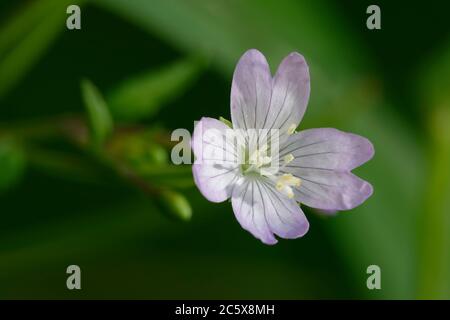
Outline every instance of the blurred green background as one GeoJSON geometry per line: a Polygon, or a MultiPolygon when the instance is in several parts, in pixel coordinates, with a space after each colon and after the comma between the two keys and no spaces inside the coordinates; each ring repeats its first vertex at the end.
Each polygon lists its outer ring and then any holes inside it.
{"type": "Polygon", "coordinates": [[[189,0],[28,0],[24,1],[2,0],[0,4],[0,298],[56,298],[60,299],[119,298],[235,298],[298,299],[329,298],[409,299],[413,298],[450,299],[450,39],[446,1],[429,1],[419,5],[390,1],[376,1],[381,8],[382,30],[369,31],[366,27],[368,1],[189,0]],[[356,172],[374,185],[374,195],[359,208],[329,218],[304,207],[312,228],[303,239],[281,241],[275,246],[265,246],[241,228],[235,219],[229,203],[213,204],[203,198],[193,184],[190,167],[170,165],[171,131],[177,128],[193,129],[193,122],[203,116],[229,118],[229,96],[232,72],[240,56],[249,48],[257,48],[267,56],[273,72],[283,57],[293,50],[304,54],[310,66],[312,90],[310,104],[300,128],[334,127],[366,136],[375,144],[376,156],[356,172]],[[66,290],[66,268],[75,263],[82,269],[82,291],[66,290]],[[382,289],[370,291],[366,286],[366,268],[373,263],[382,267],[382,289]],[[67,5],[80,4],[82,30],[66,30],[67,5]]]}

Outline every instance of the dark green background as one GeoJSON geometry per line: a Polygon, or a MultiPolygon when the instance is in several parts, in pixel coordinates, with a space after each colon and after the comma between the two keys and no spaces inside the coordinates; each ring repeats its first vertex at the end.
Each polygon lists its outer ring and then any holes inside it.
{"type": "MultiPolygon", "coordinates": [[[[449,215],[450,112],[449,108],[450,50],[448,14],[443,1],[417,4],[397,1],[378,1],[382,14],[382,30],[369,31],[365,26],[369,1],[193,1],[93,0],[82,3],[82,30],[69,31],[65,27],[66,5],[62,2],[35,20],[44,21],[52,14],[60,15],[60,34],[46,44],[44,51],[37,50],[41,37],[27,49],[13,51],[21,45],[18,39],[0,55],[0,88],[7,87],[0,97],[0,144],[13,144],[24,163],[16,159],[10,168],[0,161],[0,177],[18,171],[14,181],[0,193],[0,298],[268,298],[272,299],[331,298],[450,298],[449,215]],[[39,134],[61,114],[84,114],[84,104],[80,90],[80,80],[87,77],[107,96],[131,76],[163,69],[173,63],[187,58],[198,66],[198,73],[178,89],[167,88],[167,97],[155,103],[150,115],[131,121],[140,128],[193,129],[193,122],[203,116],[229,118],[229,96],[232,71],[242,52],[255,47],[265,53],[273,71],[284,56],[293,50],[304,54],[310,65],[312,91],[310,104],[300,128],[334,127],[366,136],[375,144],[376,156],[356,172],[374,185],[374,195],[359,208],[330,217],[324,217],[309,208],[304,208],[311,225],[309,233],[302,239],[281,241],[275,246],[263,245],[240,227],[233,214],[229,203],[213,204],[203,198],[194,186],[173,188],[189,199],[193,212],[191,221],[179,221],[167,215],[157,196],[146,195],[126,179],[102,178],[112,174],[95,159],[96,153],[87,152],[59,137],[41,138],[39,134]],[[63,153],[65,161],[81,157],[90,167],[77,166],[77,170],[101,172],[100,179],[86,181],[67,171],[53,169],[51,152],[63,153]],[[66,266],[78,264],[82,271],[82,291],[66,290],[66,266]],[[382,272],[382,290],[369,291],[366,287],[366,267],[372,264],[380,265],[382,272]],[[5,71],[5,61],[20,76],[14,83],[5,71]],[[16,132],[18,127],[32,130],[25,138],[16,132]],[[37,60],[25,68],[19,67],[34,56],[37,60]],[[38,157],[41,151],[49,157],[38,157]]],[[[18,19],[35,1],[2,1],[0,5],[0,40],[6,36],[7,25],[18,19]]],[[[124,120],[115,115],[116,128],[120,128],[124,120]]],[[[159,188],[160,181],[149,178],[147,182],[159,188]]],[[[151,160],[139,159],[158,169],[151,160]]],[[[32,32],[31,28],[22,33],[21,38],[32,32]]],[[[111,139],[120,139],[120,133],[111,139]]]]}

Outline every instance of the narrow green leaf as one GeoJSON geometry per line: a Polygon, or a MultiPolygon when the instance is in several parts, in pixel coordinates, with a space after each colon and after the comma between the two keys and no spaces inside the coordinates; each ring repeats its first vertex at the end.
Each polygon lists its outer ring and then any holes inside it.
{"type": "Polygon", "coordinates": [[[163,190],[157,200],[157,204],[163,212],[167,213],[176,218],[186,221],[191,219],[192,214],[192,210],[190,205],[187,199],[181,194],[177,192],[170,190],[163,190]]]}
{"type": "Polygon", "coordinates": [[[417,297],[424,299],[449,299],[450,294],[450,189],[450,93],[448,89],[450,84],[450,42],[446,42],[446,47],[441,50],[437,51],[437,55],[428,60],[418,74],[418,80],[415,88],[410,92],[418,92],[424,119],[428,120],[427,125],[430,143],[427,152],[427,182],[424,191],[423,215],[419,221],[418,232],[419,236],[418,285],[417,297]]]}
{"type": "Polygon", "coordinates": [[[190,59],[176,62],[159,70],[153,70],[137,76],[133,77],[126,81],[109,95],[107,100],[111,107],[111,111],[117,119],[133,121],[152,116],[166,103],[183,93],[196,77],[201,69],[201,65],[195,60],[190,59]]]}
{"type": "Polygon", "coordinates": [[[20,146],[16,143],[10,139],[2,138],[0,141],[0,192],[10,188],[16,184],[21,178],[23,174],[25,169],[26,159],[24,152],[20,146]]]}
{"type": "Polygon", "coordinates": [[[20,11],[3,24],[0,30],[0,57],[19,40],[23,38],[43,18],[45,14],[49,12],[58,0],[42,0],[40,1],[33,1],[26,3],[20,11]]]}
{"type": "Polygon", "coordinates": [[[430,123],[432,132],[432,146],[429,151],[429,175],[425,193],[424,214],[421,218],[419,233],[420,237],[419,283],[418,298],[423,299],[448,299],[450,296],[450,255],[449,251],[450,241],[450,164],[450,104],[445,108],[435,109],[431,111],[432,114],[430,123]]]}
{"type": "Polygon", "coordinates": [[[113,129],[113,121],[107,105],[103,97],[97,88],[88,80],[83,80],[81,83],[82,94],[88,115],[93,143],[98,146],[102,144],[105,140],[111,133],[113,129]]]}
{"type": "Polygon", "coordinates": [[[81,4],[85,0],[78,0],[74,1],[68,0],[45,0],[41,1],[35,1],[15,17],[0,30],[0,98],[4,96],[19,83],[24,76],[43,55],[60,33],[66,29],[64,22],[67,17],[66,11],[66,7],[70,4],[76,3],[81,4]]]}

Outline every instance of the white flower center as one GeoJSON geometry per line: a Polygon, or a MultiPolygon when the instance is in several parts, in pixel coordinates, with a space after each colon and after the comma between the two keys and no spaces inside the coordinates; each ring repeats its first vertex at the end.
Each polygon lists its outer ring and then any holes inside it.
{"type": "Polygon", "coordinates": [[[290,198],[294,198],[294,193],[293,188],[298,188],[301,184],[301,179],[290,174],[282,173],[280,172],[284,167],[295,159],[293,155],[289,154],[283,157],[283,164],[281,166],[272,166],[272,157],[267,155],[267,145],[263,145],[261,148],[256,150],[248,156],[248,163],[242,165],[242,171],[244,175],[258,175],[266,177],[275,183],[275,189],[290,198]]]}
{"type": "Polygon", "coordinates": [[[266,144],[261,147],[261,148],[256,150],[250,155],[249,159],[249,163],[255,167],[257,169],[258,169],[266,165],[271,163],[272,159],[271,157],[267,156],[267,144],[266,144]]]}

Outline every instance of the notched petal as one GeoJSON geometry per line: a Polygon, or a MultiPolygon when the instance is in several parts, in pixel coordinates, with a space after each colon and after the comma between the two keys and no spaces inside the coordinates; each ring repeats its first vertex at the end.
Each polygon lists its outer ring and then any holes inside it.
{"type": "Polygon", "coordinates": [[[281,136],[287,135],[291,127],[297,127],[304,115],[309,100],[310,90],[310,78],[308,66],[303,56],[295,52],[288,55],[280,64],[273,80],[273,85],[271,103],[264,127],[279,129],[281,136]]]}
{"type": "Polygon", "coordinates": [[[247,230],[254,236],[266,244],[272,245],[277,243],[277,241],[269,227],[266,215],[264,211],[263,199],[261,197],[261,193],[259,192],[257,182],[242,179],[238,186],[234,189],[232,197],[232,205],[235,216],[243,229],[247,230]]]}
{"type": "Polygon", "coordinates": [[[295,159],[290,163],[290,167],[300,169],[317,169],[343,171],[350,171],[366,162],[372,158],[374,154],[374,148],[371,142],[367,139],[361,136],[331,128],[318,128],[305,130],[290,136],[286,143],[280,149],[280,158],[288,154],[292,154],[295,159]]]}
{"type": "Polygon", "coordinates": [[[272,184],[268,183],[261,184],[262,197],[270,229],[281,238],[290,239],[298,238],[303,236],[309,231],[309,223],[306,217],[300,207],[294,199],[290,199],[276,190],[272,184]]]}
{"type": "Polygon", "coordinates": [[[292,239],[300,237],[306,234],[309,228],[309,224],[299,205],[293,199],[289,199],[275,190],[274,186],[265,182],[257,180],[243,182],[233,193],[232,200],[233,210],[237,219],[243,228],[251,233],[265,244],[275,244],[277,241],[273,234],[276,234],[281,238],[292,239]]]}
{"type": "Polygon", "coordinates": [[[375,149],[368,139],[357,135],[329,128],[315,129],[306,130],[291,136],[283,147],[279,155],[292,154],[294,158],[283,170],[302,179],[301,186],[294,191],[296,200],[310,207],[327,210],[348,210],[360,205],[372,195],[373,189],[369,183],[359,178],[349,171],[361,165],[373,157],[375,149]]]}
{"type": "Polygon", "coordinates": [[[231,115],[234,128],[248,129],[253,128],[262,128],[262,121],[263,117],[267,112],[270,102],[272,87],[272,80],[269,66],[266,59],[262,53],[255,49],[246,51],[240,59],[234,71],[231,90],[231,115]]]}

